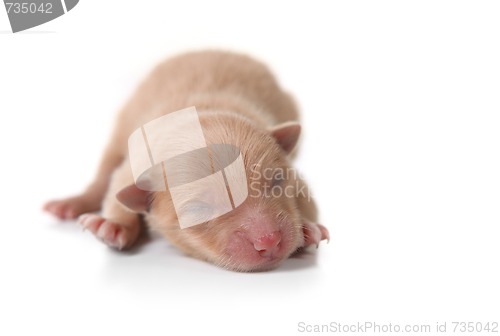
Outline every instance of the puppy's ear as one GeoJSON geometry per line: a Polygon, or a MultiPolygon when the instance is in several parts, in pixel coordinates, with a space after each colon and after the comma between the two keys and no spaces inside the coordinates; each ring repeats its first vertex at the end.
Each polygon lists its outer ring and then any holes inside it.
{"type": "Polygon", "coordinates": [[[287,154],[291,152],[295,147],[298,141],[300,134],[301,130],[301,126],[298,122],[290,121],[277,125],[273,127],[269,130],[271,134],[276,140],[280,146],[287,154]]]}
{"type": "Polygon", "coordinates": [[[134,184],[131,185],[124,188],[116,194],[117,199],[124,205],[130,209],[136,212],[143,212],[149,210],[149,200],[151,192],[145,191],[139,188],[134,184]]]}

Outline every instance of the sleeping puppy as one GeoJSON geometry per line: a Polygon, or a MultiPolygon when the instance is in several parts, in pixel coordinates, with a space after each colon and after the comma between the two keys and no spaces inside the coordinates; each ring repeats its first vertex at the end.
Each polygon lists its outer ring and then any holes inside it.
{"type": "MultiPolygon", "coordinates": [[[[137,240],[142,223],[161,234],[185,253],[228,269],[239,271],[259,271],[272,269],[297,250],[312,244],[317,246],[322,239],[329,239],[328,229],[317,223],[317,212],[306,185],[294,171],[290,162],[300,134],[297,109],[291,97],[284,92],[266,66],[244,55],[214,51],[201,51],[182,55],[165,61],[154,69],[119,113],[114,130],[94,180],[82,194],[65,199],[48,202],[43,209],[62,219],[71,219],[79,217],[78,222],[109,246],[119,249],[131,248],[137,240]],[[230,144],[238,147],[242,155],[249,191],[247,199],[234,210],[201,224],[181,229],[169,191],[146,191],[138,188],[134,183],[127,145],[130,134],[147,122],[190,106],[196,107],[207,144],[230,144]],[[101,215],[92,213],[101,210],[101,215]]],[[[211,195],[208,189],[204,195],[211,195]]]]}

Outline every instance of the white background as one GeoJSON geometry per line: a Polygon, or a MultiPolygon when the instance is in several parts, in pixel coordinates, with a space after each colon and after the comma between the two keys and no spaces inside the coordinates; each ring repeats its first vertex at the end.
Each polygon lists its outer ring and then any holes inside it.
{"type": "Polygon", "coordinates": [[[500,149],[500,5],[495,1],[313,1],[309,2],[261,1],[82,1],[64,17],[22,33],[12,34],[4,9],[0,8],[0,148],[1,152],[0,335],[193,335],[197,334],[244,335],[300,335],[298,323],[319,324],[373,321],[382,324],[431,324],[447,322],[450,333],[452,321],[476,322],[499,321],[500,149]],[[298,166],[312,186],[321,211],[321,222],[329,228],[333,240],[303,258],[290,260],[274,272],[251,274],[232,273],[184,256],[165,241],[157,238],[130,253],[116,253],[95,240],[88,232],[82,233],[74,222],[60,223],[39,210],[45,200],[79,192],[91,178],[117,111],[143,76],[161,59],[179,52],[208,47],[225,48],[249,53],[270,64],[283,86],[295,94],[303,113],[304,133],[298,166]]]}

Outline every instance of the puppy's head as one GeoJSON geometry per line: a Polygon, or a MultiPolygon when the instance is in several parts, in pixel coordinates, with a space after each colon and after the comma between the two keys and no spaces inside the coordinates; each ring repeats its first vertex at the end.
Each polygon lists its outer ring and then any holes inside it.
{"type": "Polygon", "coordinates": [[[288,156],[295,146],[300,135],[300,124],[293,122],[285,123],[268,130],[239,115],[209,112],[199,115],[209,154],[214,146],[227,145],[228,151],[223,158],[236,158],[240,153],[243,173],[237,176],[247,189],[247,197],[239,203],[234,190],[234,174],[223,169],[228,162],[217,162],[217,158],[196,164],[192,162],[176,169],[180,174],[179,181],[188,181],[189,177],[206,175],[199,172],[208,170],[224,179],[223,190],[214,190],[203,186],[184,194],[181,198],[175,197],[175,207],[173,200],[173,190],[170,185],[168,192],[152,192],[142,191],[133,185],[126,188],[117,195],[119,200],[126,206],[138,212],[144,212],[151,227],[164,235],[173,243],[187,253],[198,258],[209,261],[226,268],[241,271],[259,271],[273,268],[304,244],[303,225],[297,208],[296,187],[296,175],[289,163],[288,156]],[[179,211],[191,218],[212,218],[199,224],[182,229],[179,226],[179,211]],[[233,209],[219,216],[214,216],[214,204],[221,198],[230,202],[233,209]],[[237,148],[236,155],[232,152],[231,148],[237,148]]]}

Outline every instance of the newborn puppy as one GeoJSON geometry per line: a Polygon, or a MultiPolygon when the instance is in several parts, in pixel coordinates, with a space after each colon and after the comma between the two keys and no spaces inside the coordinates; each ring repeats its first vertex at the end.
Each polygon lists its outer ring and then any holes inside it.
{"type": "Polygon", "coordinates": [[[318,223],[316,209],[305,184],[290,166],[290,160],[301,131],[295,106],[290,96],[283,92],[270,72],[264,65],[246,56],[227,52],[205,51],[181,55],[166,61],[154,69],[118,115],[116,125],[94,180],[80,196],[48,202],[43,209],[62,219],[79,218],[78,222],[111,247],[120,249],[131,248],[138,238],[143,220],[152,230],[158,232],[187,254],[231,270],[244,271],[258,271],[272,269],[297,250],[312,244],[317,246],[321,240],[330,238],[327,229],[318,223]],[[243,157],[249,190],[248,198],[235,209],[219,217],[199,225],[180,229],[170,192],[151,192],[138,189],[134,183],[128,155],[128,136],[148,121],[190,106],[196,106],[207,144],[230,144],[238,147],[243,157]],[[102,209],[102,216],[91,213],[102,209]]]}

